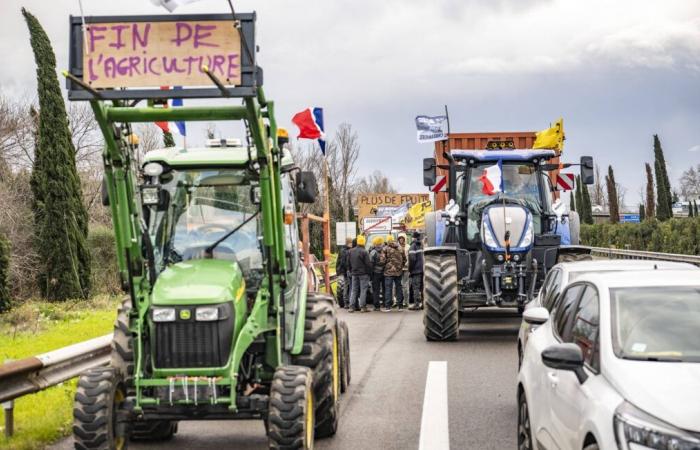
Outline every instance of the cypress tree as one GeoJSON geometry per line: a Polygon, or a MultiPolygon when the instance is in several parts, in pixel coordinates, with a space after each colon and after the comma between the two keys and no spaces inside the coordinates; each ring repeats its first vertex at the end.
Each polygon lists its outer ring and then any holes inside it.
{"type": "Polygon", "coordinates": [[[640,221],[644,221],[645,219],[646,214],[645,213],[645,208],[644,204],[639,203],[639,213],[640,221]]]}
{"type": "Polygon", "coordinates": [[[9,310],[11,306],[9,287],[9,275],[10,247],[9,243],[2,233],[0,233],[0,313],[2,313],[9,310]]]}
{"type": "Polygon", "coordinates": [[[36,249],[41,263],[39,270],[39,285],[42,296],[54,300],[87,297],[90,289],[90,254],[87,242],[88,224],[88,215],[82,201],[81,187],[75,161],[75,150],[71,137],[68,119],[56,72],[56,59],[49,39],[41,25],[35,17],[23,8],[22,12],[30,32],[30,40],[36,63],[39,105],[36,155],[32,176],[32,184],[35,196],[36,249]]]}
{"type": "Polygon", "coordinates": [[[610,223],[619,223],[619,209],[617,193],[616,186],[613,169],[610,165],[608,169],[608,174],[606,177],[606,183],[609,205],[610,223]]]}
{"type": "Polygon", "coordinates": [[[645,163],[646,175],[647,179],[646,190],[646,217],[651,219],[655,217],[655,208],[654,185],[654,180],[651,167],[649,163],[645,163]]]}
{"type": "Polygon", "coordinates": [[[665,159],[658,135],[653,136],[655,160],[655,172],[657,184],[657,208],[661,209],[661,204],[664,203],[663,212],[665,214],[664,218],[659,217],[660,220],[664,220],[670,218],[672,215],[672,190],[668,175],[665,159]]]}
{"type": "Polygon", "coordinates": [[[570,194],[570,211],[576,212],[577,211],[576,206],[574,191],[571,191],[570,194]]]}
{"type": "Polygon", "coordinates": [[[583,223],[590,224],[594,224],[592,212],[592,207],[590,195],[588,188],[585,184],[581,186],[582,192],[582,200],[583,204],[581,208],[582,212],[582,219],[583,223]]]}
{"type": "Polygon", "coordinates": [[[656,195],[658,202],[656,206],[656,217],[661,221],[668,220],[671,216],[671,210],[667,201],[666,188],[663,176],[661,174],[660,162],[656,159],[655,164],[656,186],[656,195]]]}
{"type": "Polygon", "coordinates": [[[163,137],[164,147],[175,147],[176,143],[172,134],[172,133],[168,131],[169,132],[163,132],[163,137]]]}

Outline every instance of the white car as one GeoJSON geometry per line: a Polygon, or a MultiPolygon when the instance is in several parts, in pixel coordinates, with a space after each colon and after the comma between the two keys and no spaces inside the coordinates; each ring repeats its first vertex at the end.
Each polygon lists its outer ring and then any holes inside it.
{"type": "Polygon", "coordinates": [[[524,319],[539,326],[532,332],[524,350],[523,361],[518,376],[518,448],[575,450],[610,449],[631,450],[654,449],[700,450],[700,274],[695,270],[657,270],[587,275],[566,286],[551,314],[545,307],[532,308],[524,313],[524,319]]]}
{"type": "MultiPolygon", "coordinates": [[[[525,306],[525,310],[544,306],[548,311],[552,310],[561,291],[571,282],[587,274],[613,272],[648,270],[699,270],[697,266],[687,263],[644,260],[595,260],[589,261],[560,263],[551,268],[547,274],[538,295],[525,306]]],[[[533,326],[523,320],[519,331],[517,344],[519,368],[522,361],[522,351],[526,343],[531,330],[533,326]]]]}

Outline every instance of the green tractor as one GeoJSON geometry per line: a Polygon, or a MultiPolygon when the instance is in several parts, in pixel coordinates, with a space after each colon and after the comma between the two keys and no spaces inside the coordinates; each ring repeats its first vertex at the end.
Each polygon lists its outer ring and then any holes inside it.
{"type": "MultiPolygon", "coordinates": [[[[81,19],[71,19],[71,71],[66,73],[70,100],[89,100],[105,139],[103,201],[110,206],[116,239],[119,274],[128,296],[119,309],[115,324],[110,366],[87,371],[79,378],[74,407],[74,440],[77,449],[124,449],[131,440],[169,440],[177,431],[178,420],[263,419],[271,449],[313,448],[314,439],[335,435],[338,426],[340,397],[350,381],[348,328],[338,317],[333,296],[308,291],[308,271],[299,257],[296,203],[316,201],[317,189],[313,174],[299,170],[278,134],[273,102],[263,95],[261,70],[255,65],[254,14],[236,14],[243,44],[249,50],[242,53],[242,84],[228,87],[213,73],[207,73],[216,87],[175,90],[145,89],[95,89],[83,80],[81,19]],[[140,162],[131,129],[131,123],[162,121],[217,121],[240,121],[246,129],[247,143],[225,141],[199,149],[174,147],[148,152],[140,162]],[[175,95],[179,98],[233,97],[242,100],[242,105],[163,107],[162,103],[175,95]]],[[[111,22],[151,23],[168,20],[170,16],[132,17],[118,18],[85,17],[87,25],[111,22]]],[[[231,21],[231,15],[199,15],[197,21],[231,21]]]]}

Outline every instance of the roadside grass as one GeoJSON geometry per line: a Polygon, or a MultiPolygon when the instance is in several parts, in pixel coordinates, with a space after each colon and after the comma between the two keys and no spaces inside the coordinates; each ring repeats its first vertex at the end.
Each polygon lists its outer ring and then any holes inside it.
{"type": "MultiPolygon", "coordinates": [[[[71,301],[59,303],[50,303],[42,301],[29,301],[15,307],[12,311],[0,316],[0,363],[10,359],[19,359],[40,354],[111,332],[119,301],[118,297],[102,295],[86,301],[71,301]]],[[[4,438],[4,411],[0,411],[0,448],[5,449],[20,450],[40,448],[70,433],[71,429],[73,396],[75,389],[76,379],[57,386],[16,400],[14,408],[14,435],[11,439],[4,438]]]]}

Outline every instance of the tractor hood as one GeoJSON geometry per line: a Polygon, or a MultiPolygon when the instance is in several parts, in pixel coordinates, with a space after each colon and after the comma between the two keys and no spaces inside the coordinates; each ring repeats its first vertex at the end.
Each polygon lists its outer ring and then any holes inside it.
{"type": "Polygon", "coordinates": [[[482,240],[487,249],[491,251],[503,251],[506,247],[505,237],[507,232],[509,232],[510,250],[514,252],[528,251],[532,246],[534,241],[534,232],[532,215],[528,209],[522,206],[510,204],[504,205],[494,204],[483,209],[482,217],[482,240]]]}
{"type": "Polygon", "coordinates": [[[177,263],[170,266],[163,271],[157,279],[152,294],[152,305],[193,305],[219,303],[234,300],[242,294],[244,283],[241,271],[237,263],[232,261],[212,259],[196,259],[177,263]]]}

